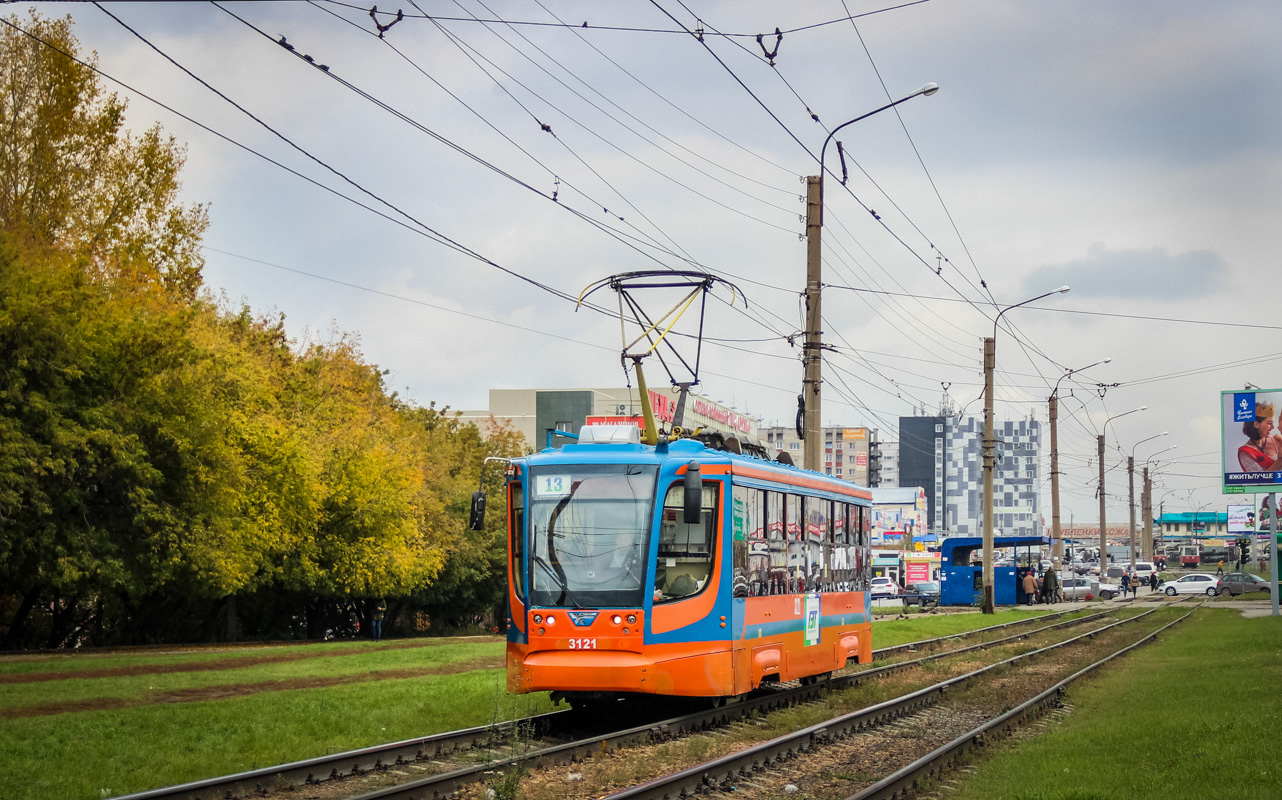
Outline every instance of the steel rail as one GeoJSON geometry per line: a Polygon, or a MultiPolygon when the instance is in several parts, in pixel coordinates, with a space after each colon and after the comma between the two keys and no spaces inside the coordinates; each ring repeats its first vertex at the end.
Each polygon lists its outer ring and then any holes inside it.
{"type": "Polygon", "coordinates": [[[1156,638],[1161,633],[1189,617],[1198,608],[1193,608],[1182,616],[1133,643],[1084,668],[1020,705],[992,719],[851,796],[846,800],[890,800],[903,797],[915,790],[922,779],[935,776],[959,763],[967,752],[986,743],[988,733],[999,729],[1008,730],[1031,714],[1038,712],[1045,706],[1058,700],[1069,685],[1111,661],[1156,638]]]}
{"type": "MultiPolygon", "coordinates": [[[[724,786],[761,768],[821,745],[832,739],[846,736],[885,722],[932,703],[956,686],[991,671],[1071,644],[1143,618],[1159,609],[1155,608],[1134,616],[1045,647],[1012,657],[890,700],[813,725],[754,746],[609,795],[602,800],[669,800],[724,786]]],[[[354,799],[365,800],[374,794],[354,799]]]]}
{"type": "Polygon", "coordinates": [[[981,649],[986,649],[1040,632],[1068,626],[1105,616],[1110,612],[1101,612],[1089,617],[1071,620],[991,641],[836,677],[821,683],[787,688],[724,707],[696,712],[615,732],[515,755],[447,773],[432,776],[356,796],[351,800],[424,800],[447,795],[486,776],[516,768],[533,769],[573,763],[591,754],[611,751],[626,745],[649,742],[678,734],[722,726],[749,713],[790,706],[819,696],[835,689],[857,685],[871,677],[880,677],[929,661],[981,649]]]}
{"type": "Polygon", "coordinates": [[[112,800],[216,800],[253,796],[288,785],[308,784],[370,771],[485,744],[521,726],[532,726],[535,731],[544,731],[573,712],[562,710],[513,721],[441,733],[207,779],[170,787],[160,788],[116,797],[112,800]]]}
{"type": "MultiPolygon", "coordinates": [[[[521,727],[543,736],[553,725],[568,721],[573,711],[559,711],[502,723],[442,733],[339,753],[120,796],[112,800],[219,800],[251,796],[293,785],[311,784],[365,773],[486,744],[521,727]]],[[[478,779],[478,775],[520,762],[575,759],[580,752],[597,751],[607,742],[607,748],[653,738],[655,730],[671,735],[709,728],[754,711],[766,711],[810,700],[825,692],[854,685],[872,677],[880,677],[931,660],[992,647],[1044,631],[1091,621],[1112,612],[1103,611],[995,640],[839,676],[817,684],[782,689],[729,706],[681,716],[517,756],[489,761],[479,766],[425,778],[410,785],[461,786],[478,779]]],[[[1076,610],[1053,613],[937,638],[888,647],[873,652],[874,658],[883,658],[894,653],[1063,616],[1076,610]]]]}

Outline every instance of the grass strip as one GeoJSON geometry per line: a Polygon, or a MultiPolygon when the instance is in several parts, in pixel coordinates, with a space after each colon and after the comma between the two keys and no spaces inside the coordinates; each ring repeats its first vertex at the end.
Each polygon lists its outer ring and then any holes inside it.
{"type": "Polygon", "coordinates": [[[1205,609],[1154,642],[1127,655],[1123,668],[1111,669],[1069,690],[1074,712],[1043,735],[998,746],[977,772],[962,779],[955,800],[1006,798],[1013,800],[1111,800],[1123,798],[1246,800],[1282,796],[1282,762],[1277,747],[1282,727],[1282,619],[1264,617],[1248,619],[1226,609],[1205,609]]]}
{"type": "Polygon", "coordinates": [[[142,701],[176,692],[215,687],[279,681],[313,680],[360,676],[375,672],[437,668],[486,662],[490,665],[501,664],[505,645],[500,642],[462,642],[450,646],[412,649],[370,649],[358,655],[347,655],[253,665],[245,668],[202,672],[152,673],[112,678],[75,679],[35,683],[0,684],[0,709],[4,710],[58,703],[62,704],[100,700],[119,700],[142,701]]]}
{"type": "Polygon", "coordinates": [[[335,686],[322,689],[269,692],[225,701],[143,706],[126,709],[8,720],[0,728],[0,753],[7,767],[0,774],[0,797],[30,800],[92,800],[226,774],[551,710],[546,694],[509,697],[504,693],[504,673],[498,669],[444,676],[335,686]]]}
{"type": "MultiPolygon", "coordinates": [[[[951,613],[912,615],[905,619],[877,620],[873,626],[873,648],[882,648],[915,641],[957,634],[963,634],[981,628],[1023,620],[1048,614],[1045,610],[1006,609],[998,611],[991,615],[976,613],[951,613]]],[[[1096,603],[1084,603],[1082,608],[1051,621],[1047,624],[1105,610],[1106,606],[1096,603]]]]}

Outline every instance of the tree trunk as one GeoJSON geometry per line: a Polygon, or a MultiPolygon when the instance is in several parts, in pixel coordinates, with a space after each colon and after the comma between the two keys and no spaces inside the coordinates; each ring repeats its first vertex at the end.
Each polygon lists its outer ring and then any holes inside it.
{"type": "Polygon", "coordinates": [[[23,598],[19,607],[10,622],[9,628],[0,644],[0,649],[6,650],[19,649],[23,643],[23,637],[26,621],[40,595],[40,587],[33,587],[23,598]]]}

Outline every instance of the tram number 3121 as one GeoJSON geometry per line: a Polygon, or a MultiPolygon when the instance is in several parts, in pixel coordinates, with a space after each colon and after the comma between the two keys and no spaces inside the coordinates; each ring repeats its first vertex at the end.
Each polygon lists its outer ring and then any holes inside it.
{"type": "Polygon", "coordinates": [[[578,639],[572,638],[568,640],[568,648],[574,650],[593,650],[597,649],[597,640],[594,638],[584,638],[578,639]]]}

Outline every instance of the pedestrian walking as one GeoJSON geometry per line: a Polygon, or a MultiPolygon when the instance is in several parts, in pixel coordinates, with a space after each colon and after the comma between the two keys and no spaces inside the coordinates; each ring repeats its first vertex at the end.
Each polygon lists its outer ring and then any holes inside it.
{"type": "Polygon", "coordinates": [[[1028,569],[1023,579],[1022,584],[1026,605],[1032,605],[1037,589],[1037,582],[1032,569],[1028,569]]]}
{"type": "Polygon", "coordinates": [[[1124,599],[1127,596],[1131,588],[1130,579],[1130,574],[1124,571],[1121,577],[1121,592],[1124,599]]]}
{"type": "Polygon", "coordinates": [[[1044,602],[1049,603],[1058,602],[1059,598],[1059,584],[1058,575],[1054,572],[1053,568],[1048,568],[1045,573],[1043,579],[1043,598],[1044,602]]]}

